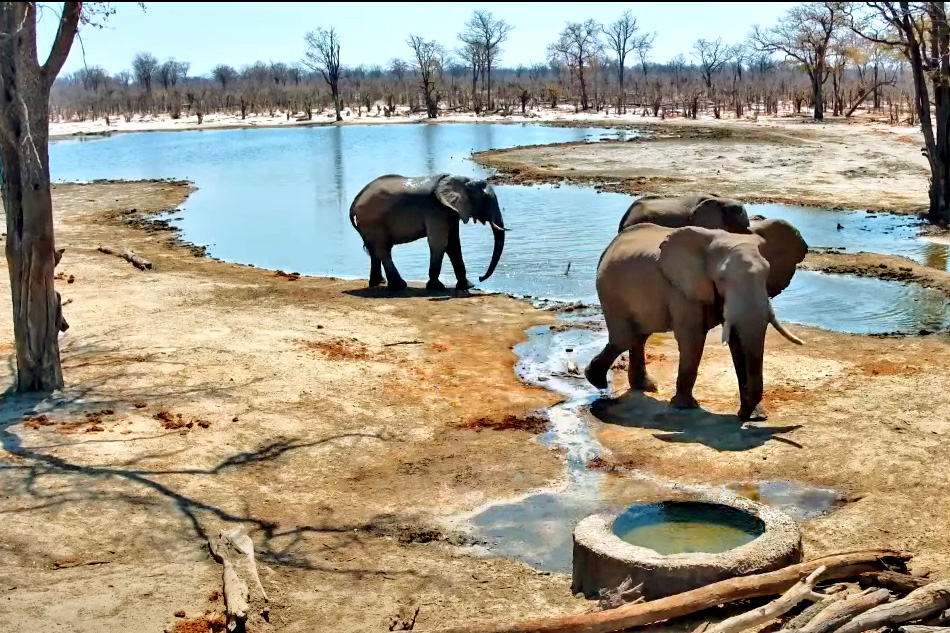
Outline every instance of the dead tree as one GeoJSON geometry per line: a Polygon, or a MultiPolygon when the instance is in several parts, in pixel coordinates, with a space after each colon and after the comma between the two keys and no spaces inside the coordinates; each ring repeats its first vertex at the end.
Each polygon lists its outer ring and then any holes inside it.
{"type": "MultiPolygon", "coordinates": [[[[48,150],[50,89],[68,55],[81,20],[90,21],[94,15],[84,12],[83,2],[65,2],[50,54],[42,65],[37,62],[36,37],[36,4],[28,2],[0,2],[0,157],[0,172],[7,225],[6,254],[11,283],[18,391],[48,392],[64,386],[57,335],[68,327],[62,315],[61,300],[54,287],[54,269],[59,259],[55,247],[48,150]]],[[[99,15],[112,9],[98,8],[99,15]]]]}
{"type": "Polygon", "coordinates": [[[341,110],[341,102],[339,93],[340,65],[340,40],[335,30],[332,26],[328,31],[320,27],[316,32],[310,32],[306,34],[305,39],[308,47],[303,63],[313,71],[320,71],[325,81],[330,87],[336,114],[336,121],[342,121],[341,110]]]}
{"type": "Polygon", "coordinates": [[[626,109],[624,85],[625,81],[625,67],[628,54],[635,51],[645,57],[645,50],[649,50],[657,34],[655,33],[637,34],[640,29],[635,18],[630,11],[625,11],[618,20],[606,27],[602,27],[608,45],[616,59],[616,70],[619,84],[618,107],[618,112],[625,114],[626,109]]]}
{"type": "Polygon", "coordinates": [[[501,53],[501,44],[507,40],[509,34],[513,27],[503,20],[494,18],[490,12],[483,10],[476,10],[466,24],[466,30],[457,37],[467,45],[473,46],[480,56],[486,77],[487,93],[487,109],[492,110],[491,87],[491,72],[501,53]]]}
{"type": "Polygon", "coordinates": [[[410,35],[406,43],[412,48],[415,57],[416,65],[419,74],[428,118],[436,118],[438,114],[438,98],[435,93],[437,77],[440,66],[440,59],[445,50],[435,41],[425,41],[419,36],[410,35]]]}

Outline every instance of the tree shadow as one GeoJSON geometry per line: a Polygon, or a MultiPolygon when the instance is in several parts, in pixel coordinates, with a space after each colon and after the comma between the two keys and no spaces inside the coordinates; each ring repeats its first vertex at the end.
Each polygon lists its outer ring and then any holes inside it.
{"type": "Polygon", "coordinates": [[[674,408],[667,402],[649,396],[641,392],[632,390],[617,398],[599,398],[590,405],[590,413],[600,421],[606,424],[660,431],[653,436],[660,440],[673,443],[699,443],[719,451],[744,451],[759,447],[771,440],[779,441],[801,448],[797,443],[777,436],[798,429],[802,425],[768,426],[740,421],[737,415],[716,414],[702,409],[680,410],[674,408]]]}
{"type": "Polygon", "coordinates": [[[373,299],[387,299],[392,300],[418,298],[427,298],[431,301],[445,301],[456,298],[465,298],[475,296],[482,293],[469,291],[462,291],[450,288],[434,291],[427,290],[423,287],[416,287],[410,286],[400,291],[390,291],[384,286],[368,287],[343,291],[343,293],[355,297],[373,299]]]}

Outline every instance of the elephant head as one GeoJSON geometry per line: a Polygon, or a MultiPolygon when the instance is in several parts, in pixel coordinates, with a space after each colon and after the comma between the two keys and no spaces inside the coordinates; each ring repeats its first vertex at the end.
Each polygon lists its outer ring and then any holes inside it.
{"type": "Polygon", "coordinates": [[[745,207],[741,202],[734,200],[717,196],[703,196],[689,213],[688,225],[713,229],[721,229],[736,233],[748,234],[750,223],[745,207]]]}
{"type": "Polygon", "coordinates": [[[775,316],[771,300],[789,285],[798,263],[804,259],[808,247],[799,232],[790,224],[782,220],[766,220],[756,224],[749,236],[702,228],[686,227],[673,231],[660,246],[659,266],[664,276],[690,300],[713,307],[723,324],[723,342],[729,344],[739,384],[741,403],[739,417],[743,419],[763,419],[764,415],[760,408],[763,386],[762,372],[766,330],[769,324],[794,344],[802,344],[801,340],[790,333],[775,316]]]}
{"type": "Polygon", "coordinates": [[[462,221],[466,223],[471,219],[491,226],[494,238],[494,247],[488,270],[479,280],[484,281],[490,277],[495,269],[503,251],[506,231],[497,197],[492,186],[484,180],[472,180],[463,176],[442,175],[435,186],[435,197],[445,206],[457,214],[462,221]]]}

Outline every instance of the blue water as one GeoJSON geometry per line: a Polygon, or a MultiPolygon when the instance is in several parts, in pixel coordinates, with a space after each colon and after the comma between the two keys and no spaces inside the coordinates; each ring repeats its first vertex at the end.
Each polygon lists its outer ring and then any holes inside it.
{"type": "MultiPolygon", "coordinates": [[[[54,181],[83,181],[97,179],[177,178],[194,180],[198,187],[175,220],[186,240],[205,246],[217,258],[306,274],[367,279],[370,262],[347,216],[354,195],[371,179],[386,173],[417,175],[442,171],[480,177],[490,174],[470,159],[473,151],[527,145],[629,138],[636,133],[596,128],[560,128],[529,124],[410,124],[390,125],[122,134],[107,138],[59,141],[49,147],[54,181]]],[[[600,253],[614,235],[619,219],[634,198],[578,186],[497,186],[508,232],[504,255],[493,277],[480,285],[481,289],[556,299],[595,301],[594,273],[600,253]]],[[[778,314],[789,321],[854,332],[937,330],[948,325],[946,300],[935,292],[878,280],[799,273],[775,305],[778,314]]],[[[831,211],[784,205],[749,205],[750,213],[787,219],[799,228],[809,245],[905,255],[930,266],[947,267],[947,247],[917,241],[914,219],[855,211],[831,211]]],[[[492,248],[492,234],[485,226],[462,225],[463,252],[472,280],[486,269],[492,248]]],[[[428,248],[424,240],[394,248],[394,261],[405,279],[425,282],[428,268],[428,248]]],[[[448,260],[443,263],[442,281],[448,285],[456,283],[448,260]]]]}

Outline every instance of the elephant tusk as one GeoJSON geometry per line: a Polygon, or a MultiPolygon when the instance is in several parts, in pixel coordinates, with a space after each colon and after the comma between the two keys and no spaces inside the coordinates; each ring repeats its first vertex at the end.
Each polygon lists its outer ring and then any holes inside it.
{"type": "Polygon", "coordinates": [[[803,345],[803,341],[788,331],[785,327],[777,318],[773,311],[770,318],[771,325],[781,334],[792,343],[799,345],[803,345]]]}
{"type": "Polygon", "coordinates": [[[722,326],[722,336],[721,341],[724,345],[728,343],[730,335],[730,331],[731,327],[728,321],[725,321],[722,326]]]}
{"type": "Polygon", "coordinates": [[[510,230],[504,227],[498,225],[492,221],[490,221],[490,223],[493,229],[499,231],[506,232],[510,230]]]}

